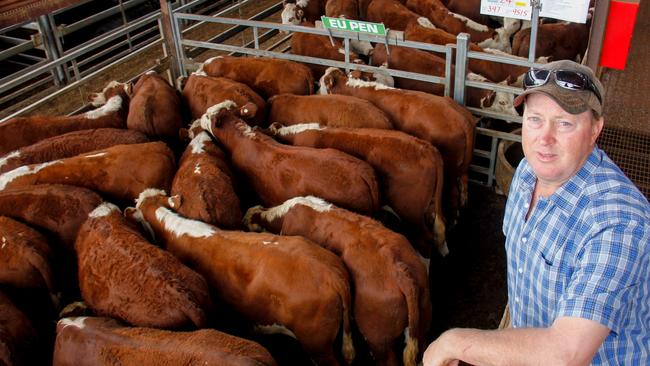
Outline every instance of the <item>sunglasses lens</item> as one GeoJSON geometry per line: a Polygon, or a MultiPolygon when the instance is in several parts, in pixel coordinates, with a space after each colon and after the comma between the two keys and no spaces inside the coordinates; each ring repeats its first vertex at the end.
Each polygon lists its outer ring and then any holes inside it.
{"type": "Polygon", "coordinates": [[[550,71],[545,70],[530,69],[526,74],[524,81],[524,86],[527,88],[539,86],[544,85],[547,81],[549,77],[550,71]]]}
{"type": "Polygon", "coordinates": [[[587,78],[580,73],[571,71],[566,71],[558,70],[555,75],[558,85],[564,88],[574,90],[587,90],[587,78]]]}

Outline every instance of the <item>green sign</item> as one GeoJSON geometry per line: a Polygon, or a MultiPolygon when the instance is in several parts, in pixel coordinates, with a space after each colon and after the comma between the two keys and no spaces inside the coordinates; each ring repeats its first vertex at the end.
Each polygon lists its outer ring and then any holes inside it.
{"type": "Polygon", "coordinates": [[[336,29],[349,31],[356,32],[360,32],[367,33],[380,36],[385,36],[386,32],[385,27],[383,23],[374,23],[355,20],[351,20],[339,18],[334,18],[322,16],[322,21],[324,29],[336,29]]]}

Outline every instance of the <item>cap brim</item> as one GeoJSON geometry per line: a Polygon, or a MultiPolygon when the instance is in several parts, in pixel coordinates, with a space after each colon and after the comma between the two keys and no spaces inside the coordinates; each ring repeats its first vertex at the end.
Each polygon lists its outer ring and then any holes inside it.
{"type": "Polygon", "coordinates": [[[521,106],[525,100],[527,96],[533,93],[541,93],[550,97],[567,112],[571,114],[580,114],[592,108],[589,103],[590,91],[577,91],[560,88],[559,86],[555,86],[554,83],[549,83],[542,86],[529,89],[525,91],[514,99],[513,103],[515,107],[521,106]]]}

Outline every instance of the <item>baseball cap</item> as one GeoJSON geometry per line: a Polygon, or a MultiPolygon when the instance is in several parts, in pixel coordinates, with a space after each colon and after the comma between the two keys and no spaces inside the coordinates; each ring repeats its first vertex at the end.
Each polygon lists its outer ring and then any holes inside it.
{"type": "Polygon", "coordinates": [[[604,89],[601,83],[595,76],[590,68],[570,60],[559,60],[529,70],[524,82],[525,91],[514,99],[514,107],[520,106],[528,95],[536,92],[543,93],[554,99],[565,111],[571,114],[577,114],[582,113],[590,109],[594,111],[597,116],[602,116],[603,106],[597,95],[604,96],[604,89]],[[533,80],[529,77],[532,71],[536,75],[546,76],[546,81],[537,78],[532,85],[526,86],[527,82],[533,80]],[[581,88],[579,84],[583,84],[581,88]]]}

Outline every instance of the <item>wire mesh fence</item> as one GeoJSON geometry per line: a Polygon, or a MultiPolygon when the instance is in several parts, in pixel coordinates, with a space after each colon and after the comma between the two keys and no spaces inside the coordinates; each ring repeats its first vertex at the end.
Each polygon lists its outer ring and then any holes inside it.
{"type": "Polygon", "coordinates": [[[637,132],[614,128],[604,128],[598,140],[598,144],[623,171],[636,185],[645,196],[650,199],[650,136],[637,132]]]}

